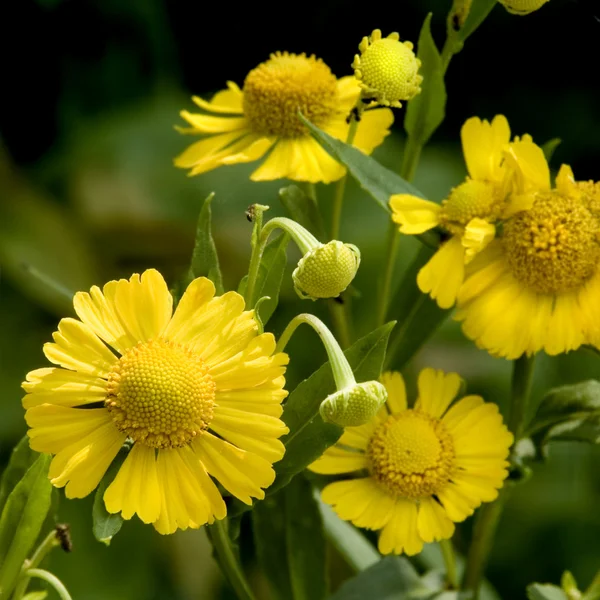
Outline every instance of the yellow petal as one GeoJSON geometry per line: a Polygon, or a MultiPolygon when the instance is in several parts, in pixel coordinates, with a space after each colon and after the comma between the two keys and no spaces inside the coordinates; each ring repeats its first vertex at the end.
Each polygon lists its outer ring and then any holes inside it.
{"type": "Polygon", "coordinates": [[[530,190],[546,190],[550,189],[550,171],[542,149],[530,140],[519,140],[511,143],[506,154],[510,168],[514,170],[516,176],[514,193],[521,194],[530,190]]]}
{"type": "Polygon", "coordinates": [[[104,499],[106,508],[109,513],[121,513],[122,518],[129,519],[136,513],[144,523],[152,523],[158,519],[161,511],[161,492],[159,484],[155,449],[136,442],[132,448],[116,476],[105,492],[104,499]]]}
{"type": "Polygon", "coordinates": [[[393,553],[398,554],[405,553],[410,556],[417,554],[422,550],[423,545],[423,541],[419,535],[417,525],[417,506],[415,502],[404,499],[397,499],[393,514],[391,518],[383,529],[379,538],[378,549],[383,554],[388,554],[393,553]]]}
{"type": "Polygon", "coordinates": [[[380,380],[388,392],[387,404],[390,410],[391,414],[399,413],[407,409],[406,389],[403,377],[399,372],[393,371],[395,372],[386,372],[382,373],[380,380]]]}
{"type": "Polygon", "coordinates": [[[436,494],[444,508],[448,517],[455,522],[461,522],[473,514],[474,510],[480,503],[474,502],[472,498],[465,494],[461,487],[450,483],[436,494]]]}
{"type": "Polygon", "coordinates": [[[509,196],[507,205],[502,214],[502,219],[507,219],[519,212],[531,209],[535,201],[536,191],[528,192],[527,193],[519,194],[514,193],[509,196]]]}
{"type": "Polygon", "coordinates": [[[419,505],[417,526],[419,534],[423,541],[428,543],[451,538],[454,532],[454,525],[447,515],[443,507],[436,501],[432,498],[422,498],[419,505]]]}
{"type": "Polygon", "coordinates": [[[209,474],[219,481],[229,492],[246,504],[252,504],[252,497],[260,499],[264,498],[263,488],[270,486],[274,480],[275,474],[269,461],[253,453],[245,451],[204,431],[204,433],[193,441],[194,451],[205,466],[209,474]]]}
{"type": "Polygon", "coordinates": [[[286,178],[292,170],[292,166],[296,160],[295,145],[295,140],[280,139],[264,161],[251,175],[252,181],[268,181],[286,178]]]}
{"type": "Polygon", "coordinates": [[[107,348],[88,326],[72,318],[65,318],[60,321],[57,332],[53,334],[54,343],[45,343],[43,352],[50,362],[72,370],[102,378],[107,377],[111,367],[117,360],[116,356],[107,348]]]}
{"type": "Polygon", "coordinates": [[[367,468],[367,460],[365,454],[361,452],[349,451],[335,446],[327,449],[323,455],[308,467],[311,471],[321,474],[334,474],[349,473],[367,468]]]}
{"type": "Polygon", "coordinates": [[[83,373],[57,368],[42,368],[29,372],[22,386],[28,393],[23,399],[23,407],[27,409],[45,403],[70,407],[96,402],[103,401],[107,394],[107,382],[103,379],[83,373]]]}
{"type": "Polygon", "coordinates": [[[344,429],[344,432],[338,442],[339,445],[364,450],[368,445],[375,429],[378,423],[375,419],[364,425],[356,427],[348,427],[344,429]]]}
{"type": "Polygon", "coordinates": [[[256,141],[257,136],[247,129],[234,133],[237,139],[219,151],[214,150],[204,156],[198,156],[198,160],[191,166],[191,170],[188,175],[193,176],[201,174],[222,166],[224,159],[230,156],[236,155],[241,152],[256,141]]]}
{"type": "Polygon", "coordinates": [[[441,418],[460,389],[461,379],[457,373],[446,373],[440,370],[436,370],[429,368],[425,368],[419,373],[418,383],[419,397],[414,407],[436,418],[441,418]]]}
{"type": "Polygon", "coordinates": [[[571,196],[575,196],[579,195],[578,189],[572,169],[569,165],[562,164],[557,175],[555,184],[557,191],[563,195],[571,196]]]}
{"type": "Polygon", "coordinates": [[[480,396],[470,395],[462,398],[453,405],[446,413],[443,417],[442,421],[449,432],[454,434],[454,429],[463,423],[468,419],[474,418],[475,409],[485,404],[483,400],[480,396]]]}
{"type": "Polygon", "coordinates": [[[491,124],[487,121],[474,117],[467,120],[461,130],[461,137],[464,157],[468,172],[472,179],[496,181],[502,177],[501,165],[503,157],[503,152],[510,139],[510,129],[506,118],[502,115],[496,115],[491,124]]]}
{"type": "Polygon", "coordinates": [[[245,117],[219,117],[208,115],[195,114],[184,110],[180,112],[180,116],[185,120],[196,130],[200,133],[216,134],[242,130],[247,129],[248,125],[247,121],[245,117]]]}
{"type": "Polygon", "coordinates": [[[191,99],[201,108],[209,112],[221,114],[243,114],[243,94],[237,85],[232,82],[226,82],[229,89],[220,91],[215,94],[210,102],[208,102],[196,96],[191,99]]]}
{"type": "Polygon", "coordinates": [[[337,84],[338,101],[340,105],[340,112],[347,114],[355,105],[361,92],[360,86],[357,80],[354,76],[346,76],[338,79],[337,84]]]}
{"type": "Polygon", "coordinates": [[[461,242],[466,251],[465,256],[466,261],[470,261],[475,255],[483,250],[490,243],[494,240],[496,230],[494,225],[480,218],[475,218],[470,220],[466,226],[461,239],[461,242]]]}
{"type": "Polygon", "coordinates": [[[285,384],[285,377],[278,377],[251,389],[231,390],[217,390],[215,401],[220,406],[226,407],[253,413],[268,415],[275,417],[280,417],[283,411],[281,404],[289,392],[282,388],[285,384]]]}
{"type": "Polygon", "coordinates": [[[435,300],[440,308],[447,309],[452,307],[455,302],[464,278],[465,249],[462,244],[460,236],[453,236],[449,241],[445,242],[429,261],[419,272],[417,278],[418,287],[422,292],[427,293],[435,300]]]}
{"type": "Polygon", "coordinates": [[[244,149],[236,154],[232,154],[223,158],[222,163],[225,165],[241,164],[255,161],[259,159],[272,147],[275,142],[274,138],[259,137],[244,149]]]}
{"type": "Polygon", "coordinates": [[[407,194],[399,194],[391,196],[389,204],[393,212],[392,217],[393,221],[401,225],[400,232],[407,234],[419,234],[431,229],[439,224],[439,216],[441,209],[440,205],[430,201],[414,196],[407,194]]]}
{"type": "Polygon", "coordinates": [[[243,136],[245,132],[233,132],[207,137],[196,142],[187,147],[179,156],[174,159],[175,166],[182,168],[191,168],[218,155],[219,152],[243,136]]]}

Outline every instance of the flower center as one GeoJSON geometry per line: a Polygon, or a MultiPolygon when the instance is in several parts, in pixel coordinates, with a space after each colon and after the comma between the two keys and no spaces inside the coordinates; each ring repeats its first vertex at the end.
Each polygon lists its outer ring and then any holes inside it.
{"type": "Polygon", "coordinates": [[[441,422],[418,411],[406,410],[399,414],[391,416],[376,429],[367,449],[370,473],[391,495],[412,498],[417,498],[436,494],[448,481],[452,474],[454,462],[454,449],[451,437],[441,422]]]}
{"type": "Polygon", "coordinates": [[[503,200],[500,196],[497,186],[489,182],[477,180],[467,180],[453,189],[449,197],[442,202],[442,209],[440,217],[441,224],[452,233],[461,233],[463,228],[474,218],[487,218],[493,220],[499,218],[503,207],[503,200]]]}
{"type": "Polygon", "coordinates": [[[117,428],[134,440],[155,448],[177,447],[182,446],[208,427],[213,415],[216,386],[202,360],[180,344],[159,339],[139,344],[126,352],[113,367],[108,378],[108,394],[105,404],[117,428]]]}
{"type": "Polygon", "coordinates": [[[244,83],[243,92],[244,113],[248,120],[253,131],[262,135],[272,135],[287,138],[293,138],[307,135],[307,130],[298,117],[298,110],[314,124],[320,126],[335,113],[337,100],[337,80],[327,65],[313,56],[307,57],[303,54],[274,53],[269,60],[259,65],[248,74],[244,83]]]}
{"type": "Polygon", "coordinates": [[[538,292],[545,293],[557,293],[581,286],[594,274],[600,255],[600,241],[598,234],[600,227],[600,220],[577,198],[565,196],[554,191],[539,195],[530,211],[524,211],[505,223],[503,241],[509,264],[515,277],[538,292]]]}

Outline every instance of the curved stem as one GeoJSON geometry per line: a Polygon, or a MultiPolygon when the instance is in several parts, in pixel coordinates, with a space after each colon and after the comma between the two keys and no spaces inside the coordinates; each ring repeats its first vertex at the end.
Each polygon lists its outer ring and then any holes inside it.
{"type": "Polygon", "coordinates": [[[450,539],[440,540],[439,544],[442,554],[446,571],[446,578],[450,588],[454,590],[458,589],[458,579],[456,567],[456,559],[453,545],[450,539]]]}
{"type": "Polygon", "coordinates": [[[216,552],[219,558],[220,565],[228,581],[233,588],[239,600],[255,600],[254,595],[246,579],[241,566],[238,561],[231,546],[229,537],[225,527],[225,519],[221,520],[217,520],[209,527],[211,534],[211,539],[216,552]]]}
{"type": "Polygon", "coordinates": [[[33,577],[41,579],[45,581],[53,587],[62,600],[72,600],[71,596],[64,585],[54,574],[42,569],[30,569],[25,572],[28,577],[33,577]]]}
{"type": "Polygon", "coordinates": [[[303,323],[310,325],[320,337],[326,350],[332,370],[337,389],[340,390],[355,384],[356,382],[353,372],[337,341],[331,332],[320,319],[311,314],[303,313],[293,318],[289,323],[280,337],[275,350],[276,353],[283,351],[296,329],[303,323]]]}

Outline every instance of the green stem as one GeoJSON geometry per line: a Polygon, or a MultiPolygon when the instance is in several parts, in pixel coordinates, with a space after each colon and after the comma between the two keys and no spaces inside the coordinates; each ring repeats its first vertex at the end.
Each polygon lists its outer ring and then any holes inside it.
{"type": "Polygon", "coordinates": [[[225,524],[226,520],[222,520],[217,520],[209,527],[211,534],[211,539],[216,552],[219,558],[219,563],[229,583],[234,590],[239,600],[256,600],[243,572],[242,568],[237,559],[232,548],[225,524]]]}
{"type": "Polygon", "coordinates": [[[458,589],[458,579],[456,567],[456,559],[453,545],[451,540],[448,539],[439,541],[439,544],[442,554],[446,571],[446,575],[447,581],[451,589],[455,590],[458,589]]]}
{"type": "Polygon", "coordinates": [[[340,346],[344,349],[348,348],[351,344],[352,340],[352,333],[350,324],[350,320],[348,317],[349,309],[346,300],[342,304],[335,299],[329,299],[328,304],[330,313],[336,333],[339,339],[340,346]]]}
{"type": "Polygon", "coordinates": [[[388,228],[386,247],[386,260],[377,309],[377,326],[379,327],[385,323],[390,300],[393,277],[400,238],[397,223],[390,221],[388,228]]]}
{"type": "Polygon", "coordinates": [[[527,422],[529,402],[533,376],[535,355],[529,357],[524,355],[514,361],[510,410],[508,420],[508,427],[515,437],[513,448],[521,438],[527,422]]]}
{"type": "MultiPolygon", "coordinates": [[[[338,239],[339,234],[343,203],[347,177],[346,173],[336,184],[334,193],[332,213],[331,234],[331,239],[334,240],[338,239]]],[[[350,123],[346,140],[346,143],[350,145],[353,143],[356,134],[358,123],[354,111],[352,111],[350,118],[350,123]]]]}
{"type": "Polygon", "coordinates": [[[53,587],[62,600],[72,600],[71,596],[64,585],[54,574],[42,569],[30,569],[25,572],[28,577],[33,577],[41,579],[45,581],[53,587]]]}
{"type": "Polygon", "coordinates": [[[25,594],[30,582],[30,577],[26,574],[29,569],[35,569],[52,549],[59,546],[60,542],[56,534],[56,529],[53,529],[40,544],[30,559],[26,560],[21,572],[19,581],[12,596],[13,600],[21,600],[25,594]]]}
{"type": "Polygon", "coordinates": [[[275,353],[283,351],[295,331],[300,325],[304,323],[311,326],[320,337],[326,350],[332,370],[337,389],[340,390],[356,384],[356,381],[353,372],[336,339],[331,332],[320,319],[311,314],[303,313],[293,318],[289,323],[280,337],[275,350],[275,353]]]}

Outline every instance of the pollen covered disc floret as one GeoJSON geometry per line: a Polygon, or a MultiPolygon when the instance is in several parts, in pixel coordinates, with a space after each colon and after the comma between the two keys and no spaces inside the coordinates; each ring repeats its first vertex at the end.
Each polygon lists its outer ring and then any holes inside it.
{"type": "Polygon", "coordinates": [[[125,353],[113,367],[108,378],[108,395],[105,403],[117,428],[133,440],[155,448],[181,447],[207,428],[213,417],[216,386],[202,360],[183,346],[174,342],[157,339],[144,343],[140,343],[125,353]]]}
{"type": "Polygon", "coordinates": [[[410,409],[396,415],[389,416],[375,431],[367,449],[369,470],[378,483],[389,493],[397,497],[416,498],[435,494],[448,483],[453,471],[455,453],[451,437],[442,422],[421,412],[410,409]]]}
{"type": "Polygon", "coordinates": [[[243,88],[243,108],[252,130],[257,134],[293,138],[309,135],[298,117],[299,111],[315,125],[320,126],[336,112],[337,96],[337,82],[329,67],[321,60],[313,56],[299,55],[286,53],[273,53],[269,59],[248,73],[243,88]]]}

